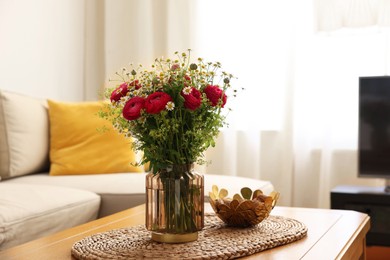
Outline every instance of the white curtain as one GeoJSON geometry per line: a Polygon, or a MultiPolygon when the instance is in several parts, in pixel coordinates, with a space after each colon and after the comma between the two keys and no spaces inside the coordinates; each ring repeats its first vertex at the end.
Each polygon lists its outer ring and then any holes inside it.
{"type": "Polygon", "coordinates": [[[315,0],[316,23],[315,24],[319,31],[330,31],[346,27],[356,28],[364,26],[371,26],[375,25],[382,26],[390,26],[390,1],[386,0],[315,0]]]}
{"type": "MultiPolygon", "coordinates": [[[[182,4],[177,6],[178,1],[168,0],[159,1],[145,0],[146,1],[132,0],[109,1],[101,0],[85,0],[83,4],[84,10],[83,17],[84,21],[78,25],[84,29],[84,85],[83,87],[85,100],[94,100],[101,97],[101,93],[111,77],[121,68],[129,65],[129,61],[135,64],[141,63],[147,65],[158,56],[166,55],[170,49],[169,39],[174,37],[178,43],[179,35],[186,30],[176,27],[177,22],[172,14],[175,8],[182,9],[184,14],[188,13],[189,8],[182,4]]],[[[188,41],[185,35],[182,44],[186,45],[188,41]]],[[[187,29],[188,23],[185,23],[181,26],[187,29]]]]}
{"type": "MultiPolygon", "coordinates": [[[[198,18],[197,50],[208,58],[219,59],[230,71],[239,77],[235,83],[246,88],[245,92],[232,103],[231,127],[222,131],[216,147],[208,151],[207,156],[212,162],[205,171],[212,173],[234,175],[271,180],[277,190],[282,193],[280,205],[308,207],[330,207],[330,192],[333,187],[346,184],[383,185],[383,180],[371,179],[361,179],[357,177],[357,143],[358,77],[388,74],[389,46],[387,29],[379,27],[349,29],[327,32],[316,31],[319,19],[326,17],[318,15],[318,6],[311,1],[290,1],[286,0],[268,1],[251,0],[233,1],[198,1],[198,18]]],[[[359,17],[359,11],[355,19],[359,17]]]]}
{"type": "Polygon", "coordinates": [[[188,50],[192,36],[193,9],[194,1],[166,0],[118,0],[114,1],[98,0],[85,0],[86,11],[85,18],[86,37],[85,54],[85,86],[87,94],[87,99],[96,99],[96,93],[102,90],[109,80],[120,68],[128,66],[130,62],[136,65],[140,63],[147,68],[157,57],[172,55],[175,51],[188,50]]]}

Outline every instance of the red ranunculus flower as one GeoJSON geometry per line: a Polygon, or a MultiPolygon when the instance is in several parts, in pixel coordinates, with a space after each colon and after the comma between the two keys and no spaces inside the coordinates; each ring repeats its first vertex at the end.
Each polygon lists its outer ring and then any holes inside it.
{"type": "Polygon", "coordinates": [[[137,96],[128,100],[125,105],[122,112],[124,118],[128,120],[135,120],[139,118],[141,114],[141,110],[144,108],[145,100],[144,98],[137,96]]]}
{"type": "Polygon", "coordinates": [[[142,86],[139,82],[139,80],[135,80],[133,81],[128,85],[130,86],[134,86],[136,90],[140,89],[142,86]]]}
{"type": "Polygon", "coordinates": [[[185,100],[184,105],[187,109],[194,110],[195,110],[200,107],[201,103],[201,94],[199,90],[193,87],[191,87],[191,91],[189,94],[185,94],[182,90],[181,94],[185,100]]]}
{"type": "Polygon", "coordinates": [[[180,67],[180,65],[176,63],[172,65],[171,68],[172,71],[178,70],[180,67]]]}
{"type": "Polygon", "coordinates": [[[191,83],[191,77],[187,75],[184,75],[184,86],[186,87],[190,85],[191,83]]]}
{"type": "Polygon", "coordinates": [[[191,81],[191,77],[188,75],[184,75],[184,79],[188,81],[191,81]]]}
{"type": "Polygon", "coordinates": [[[111,97],[110,98],[111,102],[115,102],[120,100],[121,97],[126,96],[126,95],[129,91],[127,83],[125,83],[127,82],[123,83],[111,93],[111,97]]]}
{"type": "Polygon", "coordinates": [[[220,87],[216,85],[208,85],[204,90],[208,99],[211,101],[213,107],[219,104],[221,99],[222,99],[222,101],[221,108],[222,106],[223,108],[226,103],[227,97],[225,93],[223,93],[222,89],[218,88],[220,87]]]}
{"type": "Polygon", "coordinates": [[[151,94],[146,98],[145,103],[145,108],[147,113],[152,114],[156,114],[160,112],[165,109],[166,104],[170,101],[172,101],[172,98],[167,93],[158,91],[151,94]]]}

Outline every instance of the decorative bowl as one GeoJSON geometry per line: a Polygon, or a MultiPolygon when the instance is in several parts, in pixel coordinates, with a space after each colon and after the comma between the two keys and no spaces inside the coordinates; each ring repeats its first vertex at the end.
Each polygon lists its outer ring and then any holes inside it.
{"type": "Polygon", "coordinates": [[[217,216],[229,226],[238,227],[248,227],[256,225],[268,217],[270,213],[276,204],[280,194],[274,191],[268,196],[263,194],[262,190],[256,190],[253,192],[250,188],[246,187],[241,189],[241,197],[239,194],[235,194],[232,199],[227,197],[228,195],[228,191],[222,188],[220,191],[216,185],[212,185],[212,192],[209,192],[209,200],[211,205],[217,216]]]}

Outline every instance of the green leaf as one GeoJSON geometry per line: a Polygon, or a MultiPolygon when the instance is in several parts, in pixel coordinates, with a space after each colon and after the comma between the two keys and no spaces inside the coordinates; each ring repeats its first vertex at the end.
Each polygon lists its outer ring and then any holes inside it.
{"type": "Polygon", "coordinates": [[[246,187],[245,187],[241,189],[241,193],[244,199],[250,200],[251,199],[252,191],[250,188],[246,187]]]}

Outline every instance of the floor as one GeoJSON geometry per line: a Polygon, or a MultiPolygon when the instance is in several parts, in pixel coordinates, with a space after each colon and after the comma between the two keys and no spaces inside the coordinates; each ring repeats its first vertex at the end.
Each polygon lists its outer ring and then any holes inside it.
{"type": "Polygon", "coordinates": [[[366,256],[367,260],[390,260],[390,247],[374,246],[367,246],[367,254],[366,256]]]}

